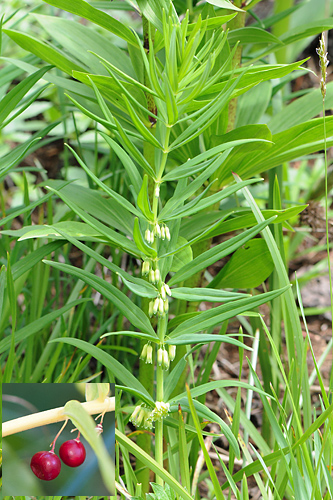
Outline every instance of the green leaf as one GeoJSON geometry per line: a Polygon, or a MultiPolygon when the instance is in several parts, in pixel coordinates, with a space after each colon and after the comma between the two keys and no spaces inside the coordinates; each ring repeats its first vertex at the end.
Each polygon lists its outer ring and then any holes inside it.
{"type": "Polygon", "coordinates": [[[228,291],[222,290],[218,290],[211,288],[198,288],[180,287],[171,289],[172,297],[179,300],[194,301],[225,302],[235,300],[249,296],[248,294],[239,293],[228,291]]]}
{"type": "Polygon", "coordinates": [[[122,147],[118,144],[110,137],[106,133],[99,131],[100,134],[105,140],[121,161],[124,167],[133,186],[136,193],[138,193],[142,184],[142,179],[140,174],[137,168],[130,157],[122,147]]]}
{"type": "MultiPolygon", "coordinates": [[[[186,163],[176,167],[162,177],[162,181],[169,181],[187,177],[203,169],[207,166],[207,160],[229,149],[240,146],[244,144],[255,142],[262,142],[266,144],[270,142],[271,136],[268,135],[269,131],[268,127],[264,125],[260,125],[260,127],[264,127],[267,133],[265,138],[254,137],[250,138],[246,137],[240,139],[229,141],[223,140],[223,144],[221,144],[221,139],[219,144],[187,161],[186,163]]],[[[245,133],[245,129],[242,130],[238,129],[238,135],[245,133]]],[[[258,136],[258,132],[253,128],[247,134],[255,132],[258,136]]],[[[218,143],[217,135],[214,143],[218,143]]],[[[228,133],[226,136],[231,138],[228,133]]]]}
{"type": "Polygon", "coordinates": [[[104,236],[103,240],[109,240],[114,245],[118,247],[120,246],[130,253],[134,255],[138,255],[137,248],[135,244],[130,240],[121,234],[113,230],[100,222],[94,217],[91,216],[83,210],[66,195],[64,194],[63,190],[59,192],[48,185],[48,188],[59,196],[79,217],[95,230],[104,236]]]}
{"type": "Polygon", "coordinates": [[[100,400],[100,401],[104,402],[105,398],[109,395],[110,389],[110,384],[108,383],[92,383],[94,384],[87,383],[85,386],[85,397],[86,401],[100,400]]]}
{"type": "Polygon", "coordinates": [[[135,280],[131,281],[130,279],[126,279],[124,275],[122,273],[118,273],[123,282],[129,289],[130,290],[137,295],[144,297],[152,298],[156,298],[158,294],[157,290],[153,285],[142,279],[136,278],[135,280]]]}
{"type": "Polygon", "coordinates": [[[103,440],[100,435],[97,435],[95,428],[96,426],[93,418],[89,415],[78,401],[73,400],[67,402],[64,407],[64,414],[69,417],[75,426],[80,432],[94,451],[98,460],[100,470],[104,483],[111,494],[114,495],[115,491],[115,469],[114,464],[108,453],[103,440]]]}
{"type": "MultiPolygon", "coordinates": [[[[165,341],[165,344],[176,345],[204,344],[212,342],[222,342],[237,346],[237,347],[249,350],[253,350],[241,342],[227,335],[209,334],[205,334],[201,333],[199,336],[197,333],[188,334],[180,334],[173,338],[173,336],[165,341]]],[[[200,318],[200,315],[197,316],[200,318]]]]}
{"type": "MultiPolygon", "coordinates": [[[[268,125],[273,134],[281,132],[291,127],[295,126],[320,114],[323,108],[323,101],[320,87],[316,89],[311,89],[311,92],[299,98],[295,99],[276,113],[274,115],[268,123],[268,125]]],[[[333,82],[329,82],[326,86],[325,107],[326,110],[333,108],[333,82]]]]}
{"type": "MultiPolygon", "coordinates": [[[[173,197],[169,198],[165,205],[159,214],[159,220],[167,220],[169,216],[172,216],[174,212],[184,201],[195,193],[203,184],[210,176],[212,176],[225,160],[230,152],[225,152],[220,155],[213,161],[211,161],[206,169],[187,186],[183,183],[185,186],[180,192],[174,193],[173,197]]],[[[180,185],[178,182],[178,186],[180,185]]]]}
{"type": "Polygon", "coordinates": [[[83,0],[72,0],[69,2],[66,0],[43,0],[48,4],[66,11],[89,20],[94,23],[111,32],[133,45],[137,45],[137,41],[132,31],[126,25],[105,13],[105,12],[99,10],[83,0]]]}
{"type": "Polygon", "coordinates": [[[227,263],[208,286],[215,288],[250,288],[259,287],[261,283],[265,281],[272,272],[274,268],[274,264],[266,243],[262,238],[256,238],[246,243],[243,247],[238,249],[227,263]]]}
{"type": "Polygon", "coordinates": [[[95,73],[100,73],[101,66],[98,60],[88,52],[96,52],[118,68],[133,77],[135,75],[130,61],[128,57],[124,57],[124,51],[119,47],[110,41],[106,35],[98,32],[96,28],[90,28],[86,25],[81,24],[78,20],[72,20],[52,15],[33,14],[33,16],[48,33],[54,39],[81,64],[95,73]]]}
{"type": "Polygon", "coordinates": [[[154,219],[154,214],[150,206],[148,190],[148,176],[149,175],[145,174],[143,180],[141,188],[138,194],[137,201],[137,205],[141,211],[145,216],[148,220],[153,221],[154,219]]]}
{"type": "MultiPolygon", "coordinates": [[[[231,302],[203,312],[198,315],[183,322],[172,331],[169,335],[170,343],[179,336],[196,333],[221,323],[230,318],[245,312],[249,309],[255,308],[264,303],[273,299],[291,288],[287,286],[283,288],[251,297],[248,297],[231,302]]],[[[197,342],[201,343],[201,336],[199,334],[197,342]]]]}
{"type": "Polygon", "coordinates": [[[169,286],[173,285],[188,278],[194,274],[214,263],[235,250],[248,241],[270,223],[274,220],[275,217],[261,223],[250,229],[210,249],[198,256],[191,262],[179,270],[168,282],[169,286]]]}
{"type": "Polygon", "coordinates": [[[20,238],[19,241],[34,238],[46,238],[50,237],[58,239],[63,239],[62,235],[60,231],[63,229],[70,235],[86,241],[101,241],[101,234],[97,231],[93,230],[90,226],[81,222],[71,221],[62,221],[58,223],[55,223],[52,227],[47,225],[38,225],[26,226],[18,230],[5,230],[0,233],[20,238]]]}
{"type": "Polygon", "coordinates": [[[133,124],[140,134],[142,135],[143,139],[150,143],[150,144],[156,148],[163,150],[163,147],[159,142],[139,118],[132,106],[128,100],[125,94],[122,94],[123,100],[125,101],[129,115],[132,120],[133,124]]]}
{"type": "MultiPolygon", "coordinates": [[[[269,394],[268,394],[259,386],[255,387],[245,382],[233,379],[228,380],[224,379],[222,380],[218,380],[206,383],[196,387],[191,388],[190,392],[193,398],[206,394],[218,388],[229,387],[239,387],[250,390],[254,390],[264,398],[270,397],[271,398],[273,397],[269,394]]],[[[186,396],[186,392],[184,392],[167,401],[171,404],[177,403],[178,400],[186,396]]]]}
{"type": "Polygon", "coordinates": [[[188,245],[188,242],[184,237],[179,236],[177,241],[176,248],[180,247],[184,245],[187,245],[181,250],[174,255],[170,269],[171,272],[176,272],[178,271],[187,264],[189,264],[193,259],[193,254],[192,249],[190,245],[188,245]]]}
{"type": "MultiPolygon", "coordinates": [[[[319,151],[324,147],[323,122],[323,118],[318,118],[300,124],[288,129],[273,135],[272,139],[273,145],[265,151],[257,151],[248,152],[242,145],[236,152],[232,152],[225,162],[221,169],[223,173],[224,181],[225,182],[232,178],[230,172],[233,168],[240,177],[249,177],[261,172],[279,165],[285,162],[299,158],[304,155],[319,151]]],[[[332,137],[333,131],[333,116],[326,116],[326,125],[327,147],[333,146],[333,141],[332,137]]]]}
{"type": "Polygon", "coordinates": [[[157,256],[157,252],[154,248],[147,244],[147,243],[143,237],[141,231],[138,218],[135,218],[134,223],[133,235],[134,241],[138,248],[143,254],[151,257],[154,258],[157,256]]]}
{"type": "MultiPolygon", "coordinates": [[[[200,110],[199,117],[190,124],[176,139],[169,147],[169,152],[191,141],[199,135],[213,123],[230,100],[232,92],[240,81],[243,75],[247,70],[246,68],[236,79],[234,82],[228,82],[226,88],[221,91],[214,99],[209,101],[209,103],[200,110]]],[[[188,117],[188,119],[193,119],[193,114],[188,117]]]]}
{"type": "Polygon", "coordinates": [[[155,179],[155,173],[151,166],[136,146],[132,142],[127,136],[127,135],[123,128],[115,117],[114,118],[119,135],[119,138],[123,145],[132,156],[148,175],[154,179],[155,179]]]}
{"type": "Polygon", "coordinates": [[[24,49],[34,54],[43,60],[55,66],[71,76],[73,70],[83,71],[83,68],[79,66],[50,44],[43,42],[32,36],[13,30],[9,30],[3,30],[11,39],[24,49]]]}
{"type": "Polygon", "coordinates": [[[142,394],[142,398],[149,406],[154,405],[154,400],[136,377],[119,362],[110,355],[104,352],[101,348],[79,339],[73,338],[59,338],[51,340],[50,343],[57,342],[62,342],[73,346],[86,352],[97,360],[114,374],[114,376],[122,382],[126,387],[130,387],[142,394]]]}
{"type": "MultiPolygon", "coordinates": [[[[192,201],[176,211],[173,211],[170,216],[164,217],[165,222],[180,217],[186,217],[202,211],[206,208],[225,199],[229,197],[233,194],[238,191],[237,185],[232,185],[210,196],[200,199],[205,195],[206,190],[193,200],[192,201]]],[[[259,179],[251,179],[245,182],[249,184],[256,183],[259,179]]]]}
{"type": "Polygon", "coordinates": [[[140,332],[126,331],[119,331],[115,332],[108,332],[100,336],[102,337],[99,338],[103,338],[108,336],[119,335],[129,336],[131,337],[135,336],[135,338],[140,338],[146,341],[150,341],[153,343],[158,343],[159,345],[159,340],[155,335],[154,337],[148,334],[140,332]]]}
{"type": "Polygon", "coordinates": [[[240,12],[244,12],[245,11],[237,7],[228,0],[207,0],[207,3],[209,3],[216,6],[224,9],[235,10],[240,12]]]}
{"type": "Polygon", "coordinates": [[[315,21],[298,26],[294,28],[288,29],[287,32],[281,35],[280,39],[285,45],[293,43],[298,40],[319,34],[324,31],[329,30],[333,28],[333,17],[321,20],[315,21]]]}
{"type": "Polygon", "coordinates": [[[142,310],[137,306],[123,293],[114,286],[98,276],[81,269],[65,264],[44,260],[44,263],[71,275],[78,277],[98,291],[107,299],[111,301],[134,326],[148,334],[155,335],[155,333],[148,318],[142,310]]]}
{"type": "Polygon", "coordinates": [[[283,45],[282,41],[271,33],[263,29],[255,27],[244,27],[239,29],[235,29],[228,32],[228,40],[231,45],[233,45],[238,42],[241,44],[251,44],[249,43],[258,44],[265,44],[265,45],[274,43],[275,44],[283,45]]]}
{"type": "Polygon", "coordinates": [[[171,7],[174,22],[178,21],[177,13],[173,4],[170,0],[137,0],[137,3],[141,12],[147,19],[154,26],[161,32],[163,32],[163,25],[162,23],[163,9],[168,16],[171,7]]]}
{"type": "MultiPolygon", "coordinates": [[[[236,129],[259,122],[270,102],[272,93],[272,83],[267,81],[260,83],[239,97],[237,102],[237,106],[236,129]]],[[[269,125],[269,130],[271,130],[270,123],[269,125]]]]}
{"type": "Polygon", "coordinates": [[[37,71],[31,75],[27,77],[20,82],[1,99],[0,118],[0,131],[5,124],[5,120],[9,114],[13,111],[23,98],[28,92],[43,76],[53,66],[46,66],[37,71]]]}
{"type": "Polygon", "coordinates": [[[99,179],[89,168],[83,161],[75,151],[67,144],[66,145],[73,154],[81,166],[90,178],[110,196],[115,200],[117,204],[121,205],[126,211],[131,213],[137,216],[141,217],[141,213],[125,198],[110,188],[99,179]]]}

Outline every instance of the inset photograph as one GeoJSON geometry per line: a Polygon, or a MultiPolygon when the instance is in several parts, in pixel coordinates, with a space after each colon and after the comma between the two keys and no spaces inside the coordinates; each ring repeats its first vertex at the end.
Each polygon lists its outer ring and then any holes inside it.
{"type": "Polygon", "coordinates": [[[4,496],[37,496],[48,495],[71,496],[109,496],[114,494],[115,477],[114,470],[115,446],[115,391],[114,384],[103,383],[51,384],[25,384],[9,383],[2,386],[2,405],[3,471],[2,483],[4,496]]]}

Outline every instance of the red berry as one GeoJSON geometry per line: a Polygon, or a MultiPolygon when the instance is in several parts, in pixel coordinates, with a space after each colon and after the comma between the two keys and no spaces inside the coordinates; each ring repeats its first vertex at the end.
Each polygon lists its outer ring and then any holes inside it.
{"type": "Polygon", "coordinates": [[[49,481],[55,479],[59,475],[61,468],[61,463],[59,458],[54,452],[48,451],[40,451],[33,456],[31,460],[30,466],[33,472],[38,478],[42,480],[49,481]]]}
{"type": "Polygon", "coordinates": [[[69,440],[62,444],[59,450],[59,454],[62,461],[67,465],[71,467],[76,467],[81,465],[84,461],[86,456],[86,452],[84,446],[80,441],[76,440],[69,440]]]}

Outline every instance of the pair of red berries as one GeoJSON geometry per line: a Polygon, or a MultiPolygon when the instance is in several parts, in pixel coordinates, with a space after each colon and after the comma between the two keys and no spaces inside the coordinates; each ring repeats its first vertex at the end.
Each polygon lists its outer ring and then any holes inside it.
{"type": "MultiPolygon", "coordinates": [[[[31,460],[30,466],[34,474],[40,479],[48,481],[54,479],[59,475],[61,468],[61,463],[59,457],[52,451],[40,451],[33,456],[31,460]]],[[[86,452],[83,444],[77,439],[64,442],[59,449],[59,454],[62,461],[67,465],[71,467],[79,467],[84,461],[86,456],[86,452]]]]}

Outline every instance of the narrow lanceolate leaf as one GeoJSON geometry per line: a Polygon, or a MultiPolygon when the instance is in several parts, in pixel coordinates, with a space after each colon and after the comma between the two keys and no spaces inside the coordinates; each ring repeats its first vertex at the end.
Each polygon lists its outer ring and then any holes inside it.
{"type": "Polygon", "coordinates": [[[79,217],[95,230],[101,234],[101,238],[108,240],[117,247],[121,247],[128,252],[134,255],[139,255],[135,244],[130,240],[118,232],[115,231],[99,221],[94,217],[90,215],[83,210],[60,191],[47,187],[52,191],[58,195],[79,217]]]}
{"type": "Polygon", "coordinates": [[[119,136],[119,142],[122,143],[125,148],[132,155],[134,160],[142,167],[144,171],[148,173],[149,176],[155,179],[155,172],[142,154],[136,146],[129,139],[126,133],[123,128],[114,116],[114,121],[115,121],[119,136]]]}
{"type": "Polygon", "coordinates": [[[141,188],[138,194],[137,201],[137,205],[141,211],[147,219],[153,221],[154,219],[154,214],[151,208],[149,200],[148,189],[148,177],[145,173],[141,188]]]}
{"type": "MultiPolygon", "coordinates": [[[[224,342],[235,346],[244,349],[251,350],[253,349],[246,346],[246,345],[234,338],[227,335],[209,334],[200,334],[200,337],[195,333],[188,334],[184,333],[186,334],[181,334],[176,337],[171,337],[165,341],[165,344],[172,345],[179,345],[202,344],[206,344],[212,342],[224,342]]],[[[196,316],[200,317],[200,313],[196,316]]]]}
{"type": "Polygon", "coordinates": [[[7,117],[15,108],[20,102],[27,93],[35,84],[39,80],[43,77],[43,75],[53,66],[46,66],[41,69],[30,75],[19,83],[1,99],[0,118],[0,131],[3,127],[7,117]]]}
{"type": "Polygon", "coordinates": [[[148,318],[141,309],[134,304],[127,296],[114,286],[101,278],[93,274],[67,264],[62,264],[57,262],[47,261],[42,261],[52,266],[74,276],[78,277],[101,293],[104,297],[112,302],[133,325],[144,332],[155,335],[155,333],[148,318]]]}
{"type": "Polygon", "coordinates": [[[138,193],[142,184],[142,179],[140,174],[136,166],[130,157],[123,148],[110,137],[102,131],[99,131],[100,134],[105,140],[118,157],[122,163],[128,175],[130,182],[133,186],[135,192],[138,193]]]}
{"type": "Polygon", "coordinates": [[[66,0],[42,0],[48,3],[48,4],[66,11],[89,20],[111,32],[133,45],[137,45],[137,41],[132,31],[125,25],[102,11],[97,9],[83,0],[72,0],[69,2],[66,0]]]}
{"type": "MultiPolygon", "coordinates": [[[[169,339],[176,339],[176,338],[186,334],[195,333],[217,325],[230,318],[243,313],[248,310],[252,309],[273,299],[290,289],[290,285],[286,287],[273,291],[242,299],[207,310],[192,318],[183,322],[172,331],[169,335],[169,339]]],[[[201,336],[198,336],[197,342],[201,342],[201,336]]]]}
{"type": "Polygon", "coordinates": [[[180,300],[195,301],[225,302],[238,299],[243,298],[251,295],[241,293],[231,292],[223,290],[216,290],[212,288],[198,288],[181,287],[171,289],[172,297],[180,300]]]}
{"type": "Polygon", "coordinates": [[[137,295],[144,297],[151,298],[156,298],[158,294],[157,290],[153,285],[142,279],[136,278],[134,282],[129,279],[126,279],[124,275],[119,273],[118,273],[123,282],[127,287],[130,290],[137,295]]]}
{"type": "Polygon", "coordinates": [[[141,213],[125,198],[110,188],[99,179],[89,168],[83,161],[79,156],[70,146],[66,144],[66,145],[71,151],[81,166],[87,174],[95,183],[99,186],[108,194],[118,203],[122,206],[128,211],[137,216],[141,217],[141,213]]]}
{"type": "Polygon", "coordinates": [[[58,338],[51,341],[52,342],[62,342],[76,347],[91,355],[93,357],[100,362],[113,373],[115,377],[123,383],[126,387],[130,387],[141,393],[144,401],[151,405],[154,401],[147,391],[137,378],[119,362],[110,355],[104,352],[103,349],[82,340],[74,338],[58,338]]]}
{"type": "Polygon", "coordinates": [[[133,124],[138,131],[142,136],[144,140],[145,140],[155,147],[162,150],[163,146],[159,142],[144,124],[136,113],[133,107],[130,103],[125,94],[122,94],[122,97],[126,104],[129,115],[132,120],[133,124]]]}
{"type": "Polygon", "coordinates": [[[71,76],[73,70],[80,71],[84,71],[84,69],[72,61],[50,44],[45,43],[32,36],[13,30],[3,30],[9,37],[25,50],[29,51],[45,61],[55,66],[71,76]]]}
{"type": "Polygon", "coordinates": [[[191,262],[179,270],[169,281],[169,285],[173,285],[182,281],[212,264],[226,255],[234,251],[254,236],[275,219],[275,217],[273,217],[240,234],[210,249],[197,257],[191,262]]]}

